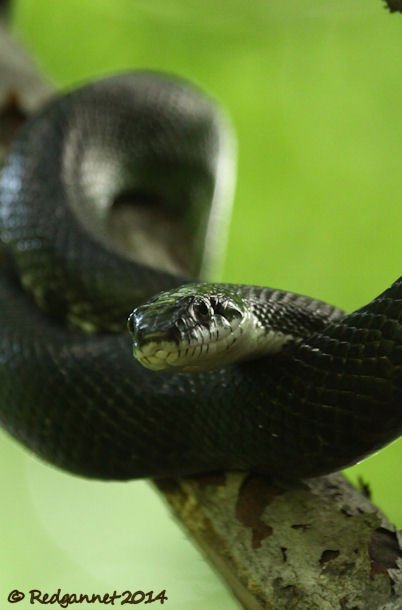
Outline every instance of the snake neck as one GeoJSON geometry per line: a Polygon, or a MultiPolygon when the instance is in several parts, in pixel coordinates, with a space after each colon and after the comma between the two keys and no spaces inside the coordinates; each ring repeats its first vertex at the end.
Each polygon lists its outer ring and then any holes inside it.
{"type": "Polygon", "coordinates": [[[253,298],[248,299],[247,315],[242,326],[242,338],[244,358],[252,358],[276,353],[282,350],[285,345],[291,342],[297,342],[304,338],[312,329],[317,330],[321,325],[321,320],[319,316],[316,317],[313,324],[310,316],[298,308],[291,305],[284,305],[280,302],[273,300],[264,301],[253,298]]]}

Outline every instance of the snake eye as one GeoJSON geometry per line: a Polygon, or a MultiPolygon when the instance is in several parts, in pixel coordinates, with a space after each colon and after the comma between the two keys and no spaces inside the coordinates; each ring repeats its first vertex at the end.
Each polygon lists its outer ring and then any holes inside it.
{"type": "Polygon", "coordinates": [[[198,321],[203,322],[208,322],[210,319],[213,311],[208,302],[208,301],[202,298],[197,298],[190,304],[189,311],[193,318],[194,318],[198,321]]]}

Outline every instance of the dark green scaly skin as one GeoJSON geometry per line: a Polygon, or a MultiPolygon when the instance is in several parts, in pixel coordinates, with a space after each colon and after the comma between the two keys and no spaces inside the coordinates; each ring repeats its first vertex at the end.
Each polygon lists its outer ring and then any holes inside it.
{"type": "MultiPolygon", "coordinates": [[[[218,147],[219,129],[213,105],[185,86],[156,76],[124,76],[88,86],[50,106],[24,128],[9,157],[0,183],[0,237],[3,243],[0,288],[0,418],[5,429],[46,460],[83,476],[120,479],[183,474],[224,469],[244,469],[273,474],[276,478],[290,480],[327,473],[351,464],[398,437],[402,431],[402,278],[364,308],[344,317],[334,308],[321,304],[328,317],[303,342],[287,347],[281,354],[198,375],[168,375],[151,372],[138,365],[131,356],[131,342],[127,332],[90,334],[67,328],[63,321],[80,291],[78,316],[84,319],[87,309],[105,326],[103,308],[116,290],[112,325],[118,325],[133,307],[157,291],[179,284],[180,279],[130,263],[96,242],[76,220],[71,199],[82,196],[80,178],[87,170],[82,154],[88,147],[104,149],[125,167],[118,175],[118,189],[134,188],[139,175],[142,189],[157,187],[168,194],[168,208],[186,193],[189,207],[210,201],[216,167],[212,161],[218,147]],[[15,268],[36,291],[36,299],[50,310],[51,315],[41,312],[20,286],[15,268]],[[196,115],[183,113],[183,94],[196,115]],[[134,154],[133,168],[128,170],[127,162],[134,154]]],[[[278,295],[308,309],[318,303],[306,297],[265,289],[266,298],[278,295]]]]}

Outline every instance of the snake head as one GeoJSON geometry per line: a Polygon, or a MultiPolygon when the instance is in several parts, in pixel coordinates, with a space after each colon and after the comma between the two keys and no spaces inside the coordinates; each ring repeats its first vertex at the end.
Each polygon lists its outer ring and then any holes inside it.
{"type": "Polygon", "coordinates": [[[161,293],[133,311],[128,320],[128,328],[133,338],[133,355],[142,365],[149,369],[182,372],[198,372],[222,367],[236,359],[236,344],[243,332],[242,326],[247,318],[247,310],[242,298],[233,289],[213,284],[188,284],[179,288],[161,293]]]}

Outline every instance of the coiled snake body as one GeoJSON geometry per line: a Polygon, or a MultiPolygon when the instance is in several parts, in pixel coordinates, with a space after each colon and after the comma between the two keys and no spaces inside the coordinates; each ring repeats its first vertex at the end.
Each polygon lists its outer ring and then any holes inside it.
{"type": "Polygon", "coordinates": [[[168,374],[148,371],[132,358],[131,340],[125,325],[130,311],[155,293],[185,282],[186,278],[148,266],[146,258],[137,263],[122,255],[105,222],[110,202],[129,200],[150,211],[155,225],[166,215],[190,238],[181,247],[168,223],[161,232],[173,235],[173,252],[191,275],[200,272],[202,243],[211,239],[214,216],[222,188],[227,142],[226,124],[214,104],[183,82],[151,73],[133,73],[93,83],[53,101],[23,127],[5,163],[0,182],[0,236],[2,247],[0,291],[0,416],[3,426],[25,445],[54,464],[83,476],[120,479],[183,474],[226,469],[252,470],[290,479],[320,475],[349,465],[401,435],[402,429],[402,278],[365,307],[349,315],[316,300],[282,291],[241,286],[241,291],[261,303],[269,302],[278,311],[284,305],[285,326],[293,328],[300,317],[304,320],[298,341],[290,341],[276,354],[198,374],[168,374]]]}

